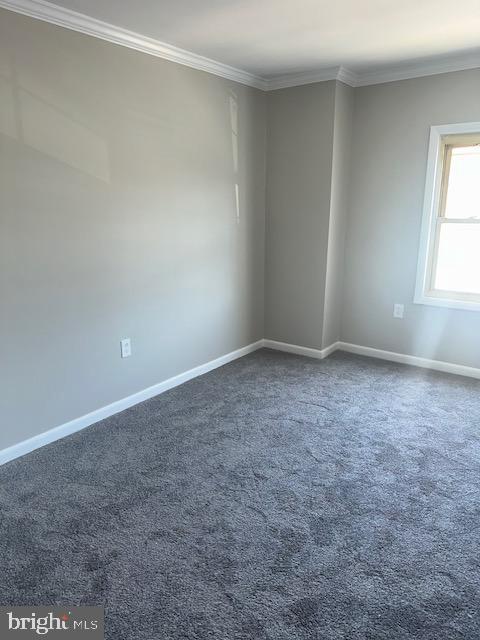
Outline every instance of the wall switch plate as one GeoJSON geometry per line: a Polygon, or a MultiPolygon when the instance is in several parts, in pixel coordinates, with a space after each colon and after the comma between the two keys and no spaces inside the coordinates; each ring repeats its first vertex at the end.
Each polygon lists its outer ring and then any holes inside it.
{"type": "Polygon", "coordinates": [[[131,342],[130,338],[126,338],[126,339],[121,340],[121,357],[124,358],[131,356],[132,353],[131,348],[131,342]]]}
{"type": "Polygon", "coordinates": [[[397,304],[394,304],[393,316],[394,318],[403,319],[404,317],[404,306],[405,305],[396,303],[397,304]]]}

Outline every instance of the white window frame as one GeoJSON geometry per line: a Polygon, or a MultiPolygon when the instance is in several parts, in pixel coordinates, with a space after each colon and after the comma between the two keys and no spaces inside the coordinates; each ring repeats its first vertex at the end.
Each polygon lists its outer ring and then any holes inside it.
{"type": "Polygon", "coordinates": [[[442,200],[444,152],[445,143],[442,139],[446,136],[473,134],[480,134],[480,121],[471,123],[462,123],[434,126],[430,127],[430,136],[423,212],[414,302],[418,304],[466,310],[480,311],[480,303],[479,296],[466,293],[433,291],[431,285],[436,255],[436,244],[441,223],[439,212],[442,200]]]}

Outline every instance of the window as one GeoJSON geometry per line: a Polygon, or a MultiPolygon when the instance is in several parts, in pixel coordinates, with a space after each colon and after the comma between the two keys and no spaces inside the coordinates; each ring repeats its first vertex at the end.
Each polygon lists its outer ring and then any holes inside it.
{"type": "Polygon", "coordinates": [[[424,210],[415,298],[416,303],[465,309],[480,310],[480,123],[445,125],[431,128],[429,157],[428,162],[424,210]]]}

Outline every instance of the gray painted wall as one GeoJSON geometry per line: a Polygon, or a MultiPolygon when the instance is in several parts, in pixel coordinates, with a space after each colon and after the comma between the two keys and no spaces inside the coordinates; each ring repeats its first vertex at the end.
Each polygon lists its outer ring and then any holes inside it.
{"type": "Polygon", "coordinates": [[[44,431],[263,337],[265,169],[265,95],[260,91],[0,9],[0,331],[3,341],[0,362],[0,449],[44,431]],[[121,360],[118,341],[124,337],[132,338],[133,357],[121,360]],[[239,211],[237,216],[235,184],[239,184],[239,211]],[[235,122],[238,110],[238,136],[235,122]]]}
{"type": "Polygon", "coordinates": [[[345,252],[345,244],[350,188],[350,168],[354,99],[354,89],[338,81],[335,89],[334,129],[332,159],[332,170],[327,255],[327,263],[325,281],[325,301],[322,348],[325,348],[340,340],[341,319],[343,300],[343,291],[345,252]]]}
{"type": "Polygon", "coordinates": [[[480,70],[439,75],[355,89],[355,103],[350,200],[351,204],[347,235],[342,340],[352,343],[476,367],[480,367],[480,316],[478,312],[455,310],[413,304],[430,125],[480,120],[480,70]],[[392,316],[394,302],[405,303],[405,320],[396,320],[392,316]]]}
{"type": "Polygon", "coordinates": [[[319,349],[324,348],[339,340],[340,336],[345,248],[344,244],[348,209],[349,172],[354,90],[339,82],[331,81],[270,92],[267,101],[267,222],[266,249],[266,338],[319,349]]]}
{"type": "Polygon", "coordinates": [[[263,337],[320,349],[337,340],[480,367],[479,313],[414,305],[413,300],[430,124],[480,120],[480,70],[468,71],[355,89],[332,81],[276,91],[268,94],[0,9],[0,329],[4,340],[0,365],[0,450],[263,337]],[[119,340],[131,337],[134,356],[120,360],[119,340]],[[392,319],[393,303],[406,304],[405,320],[392,319]]]}
{"type": "Polygon", "coordinates": [[[335,80],[270,92],[267,98],[267,204],[266,283],[265,320],[267,338],[318,349],[322,347],[328,232],[329,226],[335,93],[335,80]]]}

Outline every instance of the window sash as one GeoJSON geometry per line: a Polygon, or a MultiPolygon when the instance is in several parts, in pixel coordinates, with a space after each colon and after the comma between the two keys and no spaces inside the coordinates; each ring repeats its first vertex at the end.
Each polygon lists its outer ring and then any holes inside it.
{"type": "Polygon", "coordinates": [[[480,302],[480,295],[475,293],[471,293],[438,289],[434,285],[437,268],[441,230],[442,225],[469,224],[480,224],[480,219],[474,219],[468,218],[464,219],[444,218],[438,216],[436,219],[433,242],[432,243],[429,259],[427,286],[426,295],[444,298],[451,298],[469,301],[480,302]]]}
{"type": "Polygon", "coordinates": [[[455,148],[475,147],[480,146],[480,136],[477,134],[468,136],[462,136],[463,140],[459,141],[459,136],[452,137],[450,136],[442,138],[441,152],[442,178],[440,192],[439,210],[436,216],[444,219],[461,220],[475,220],[475,218],[462,219],[454,218],[447,218],[446,213],[446,209],[450,177],[452,153],[455,148]]]}
{"type": "Polygon", "coordinates": [[[434,285],[439,254],[439,249],[442,224],[480,224],[480,218],[448,218],[445,214],[450,174],[452,152],[454,148],[472,146],[477,146],[479,142],[479,134],[468,136],[447,136],[443,137],[440,151],[442,171],[442,177],[438,207],[428,259],[426,285],[426,295],[439,298],[463,300],[469,302],[480,302],[480,294],[437,289],[434,285]]]}
{"type": "MultiPolygon", "coordinates": [[[[432,289],[432,276],[434,259],[442,256],[438,254],[439,236],[442,229],[442,224],[465,224],[467,220],[447,218],[441,215],[444,211],[443,206],[446,194],[442,192],[442,185],[445,186],[444,165],[446,145],[452,145],[467,146],[480,143],[480,121],[435,125],[431,125],[430,130],[422,221],[420,235],[414,298],[414,304],[480,312],[480,295],[475,293],[471,295],[456,291],[443,291],[432,289]]],[[[480,222],[477,218],[468,219],[469,224],[476,224],[480,222]]],[[[444,233],[448,230],[443,228],[444,233]]]]}

